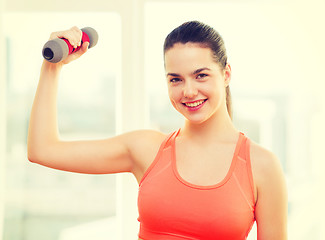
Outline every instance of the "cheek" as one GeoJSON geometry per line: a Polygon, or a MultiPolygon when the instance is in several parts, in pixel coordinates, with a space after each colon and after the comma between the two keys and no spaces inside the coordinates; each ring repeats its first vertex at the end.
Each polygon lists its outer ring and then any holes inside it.
{"type": "Polygon", "coordinates": [[[174,108],[177,109],[177,105],[175,101],[172,101],[174,100],[170,98],[170,101],[174,108]]]}
{"type": "Polygon", "coordinates": [[[225,89],[222,85],[216,84],[212,84],[207,87],[201,89],[201,93],[205,96],[207,96],[210,100],[214,102],[216,101],[218,102],[222,100],[225,96],[225,89]]]}
{"type": "Polygon", "coordinates": [[[219,81],[217,82],[216,82],[212,85],[211,86],[210,91],[212,91],[217,94],[219,95],[224,93],[222,92],[225,92],[225,87],[223,82],[219,81]]]}
{"type": "Polygon", "coordinates": [[[179,95],[175,89],[173,89],[173,90],[169,88],[168,91],[168,93],[170,101],[174,107],[175,108],[177,108],[177,103],[179,100],[179,95]]]}

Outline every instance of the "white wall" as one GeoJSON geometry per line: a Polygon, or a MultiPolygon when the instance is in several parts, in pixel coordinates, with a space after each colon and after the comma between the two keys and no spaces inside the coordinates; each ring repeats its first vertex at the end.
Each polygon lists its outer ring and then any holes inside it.
{"type": "MultiPolygon", "coordinates": [[[[107,0],[97,0],[81,4],[80,1],[66,1],[62,0],[56,1],[23,0],[7,1],[3,0],[4,7],[0,8],[4,13],[9,12],[41,12],[45,11],[54,12],[86,12],[91,11],[98,12],[116,12],[120,14],[122,23],[122,73],[121,80],[118,84],[117,92],[117,132],[119,133],[140,128],[144,128],[148,120],[147,107],[145,103],[145,82],[137,79],[144,79],[143,74],[144,63],[143,46],[143,0],[125,0],[121,1],[107,0]]],[[[119,239],[133,239],[137,234],[138,230],[136,200],[137,198],[137,185],[135,179],[128,174],[122,174],[117,177],[117,217],[119,225],[118,232],[119,239]]],[[[5,131],[1,131],[5,126],[5,94],[1,94],[1,116],[0,123],[1,127],[0,132],[1,136],[0,141],[0,154],[4,155],[5,141],[4,140],[5,131]]],[[[2,76],[0,84],[1,90],[5,91],[5,77],[2,76]]],[[[0,69],[1,76],[4,72],[5,64],[1,64],[0,69]]],[[[3,54],[1,41],[0,52],[3,54]]],[[[1,54],[1,59],[6,55],[1,54]]],[[[0,198],[0,204],[4,202],[0,198]]],[[[1,207],[0,209],[0,219],[1,217],[1,207]]],[[[4,156],[0,159],[5,160],[4,156]]],[[[1,160],[0,164],[5,162],[1,160]]],[[[3,186],[3,180],[0,182],[3,186]]],[[[1,167],[0,171],[5,168],[1,167]]],[[[4,177],[3,173],[0,177],[4,177]]],[[[34,26],[27,26],[32,28],[34,26]]]]}
{"type": "Polygon", "coordinates": [[[6,139],[5,141],[6,135],[6,113],[5,115],[6,109],[6,70],[5,53],[5,49],[4,42],[5,40],[3,34],[3,12],[4,6],[3,8],[4,1],[0,0],[0,239],[2,238],[3,232],[4,209],[5,185],[5,159],[6,139]]]}

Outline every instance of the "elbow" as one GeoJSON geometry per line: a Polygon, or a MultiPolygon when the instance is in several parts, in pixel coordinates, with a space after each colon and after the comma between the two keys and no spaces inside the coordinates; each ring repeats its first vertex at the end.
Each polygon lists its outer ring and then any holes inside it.
{"type": "Polygon", "coordinates": [[[54,153],[53,147],[52,145],[44,144],[28,144],[27,149],[27,158],[29,161],[29,162],[47,166],[46,165],[53,159],[53,151],[54,153]]]}
{"type": "Polygon", "coordinates": [[[27,143],[27,157],[28,161],[33,163],[37,163],[39,158],[38,155],[39,155],[38,150],[39,148],[33,139],[28,136],[27,143]]]}
{"type": "Polygon", "coordinates": [[[28,156],[28,161],[32,163],[37,163],[38,162],[36,158],[29,155],[28,156]]]}
{"type": "Polygon", "coordinates": [[[53,140],[49,140],[42,138],[35,138],[29,137],[27,140],[27,158],[30,162],[38,164],[42,164],[41,165],[47,161],[48,161],[48,157],[52,155],[57,142],[58,141],[53,140]]]}
{"type": "Polygon", "coordinates": [[[40,163],[41,155],[39,148],[33,147],[32,146],[28,144],[27,149],[27,160],[28,158],[29,162],[36,163],[40,163]]]}
{"type": "Polygon", "coordinates": [[[29,162],[34,163],[38,163],[39,162],[38,159],[39,159],[36,154],[31,152],[31,151],[28,150],[27,153],[27,158],[29,162]]]}

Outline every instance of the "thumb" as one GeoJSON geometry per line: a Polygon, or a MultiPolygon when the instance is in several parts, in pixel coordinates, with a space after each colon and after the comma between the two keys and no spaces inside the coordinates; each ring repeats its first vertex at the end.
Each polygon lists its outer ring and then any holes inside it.
{"type": "Polygon", "coordinates": [[[87,52],[89,46],[89,42],[84,42],[81,47],[78,51],[74,53],[76,56],[76,57],[80,57],[82,55],[87,52]]]}
{"type": "Polygon", "coordinates": [[[84,42],[81,47],[80,50],[84,53],[88,50],[89,44],[89,42],[84,42]]]}
{"type": "Polygon", "coordinates": [[[70,55],[75,55],[80,56],[84,54],[88,50],[89,42],[85,42],[83,43],[82,43],[81,47],[77,51],[70,55]]]}
{"type": "Polygon", "coordinates": [[[78,59],[80,57],[85,53],[87,52],[89,44],[89,42],[84,42],[79,50],[75,52],[70,55],[68,55],[68,57],[62,62],[65,64],[69,63],[74,60],[78,59]]]}

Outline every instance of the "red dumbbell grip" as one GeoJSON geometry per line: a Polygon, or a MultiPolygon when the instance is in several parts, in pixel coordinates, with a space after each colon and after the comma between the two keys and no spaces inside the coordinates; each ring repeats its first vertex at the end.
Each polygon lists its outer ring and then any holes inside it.
{"type": "Polygon", "coordinates": [[[67,39],[63,38],[61,39],[65,41],[69,49],[69,54],[71,54],[79,50],[84,42],[89,42],[90,40],[89,41],[89,36],[84,32],[82,32],[82,34],[81,45],[76,48],[73,47],[67,39]]]}

